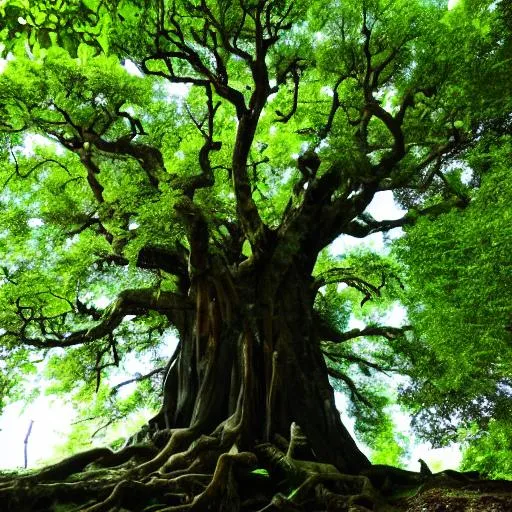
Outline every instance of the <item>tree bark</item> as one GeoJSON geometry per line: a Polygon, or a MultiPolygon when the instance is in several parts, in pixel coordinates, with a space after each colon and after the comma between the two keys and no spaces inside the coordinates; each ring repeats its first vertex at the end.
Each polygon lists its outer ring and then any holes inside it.
{"type": "Polygon", "coordinates": [[[359,449],[342,423],[334,402],[334,393],[329,383],[326,365],[321,353],[313,312],[314,289],[311,277],[293,264],[277,284],[269,282],[276,277],[273,268],[262,266],[232,275],[225,269],[200,276],[192,286],[196,306],[195,311],[185,312],[179,331],[180,337],[179,354],[166,374],[162,410],[149,422],[152,429],[191,427],[199,435],[212,433],[220,426],[234,432],[234,442],[239,450],[251,450],[259,443],[274,442],[277,437],[289,439],[292,422],[298,424],[309,441],[314,455],[318,460],[332,464],[342,472],[357,473],[369,465],[369,461],[359,449]]]}

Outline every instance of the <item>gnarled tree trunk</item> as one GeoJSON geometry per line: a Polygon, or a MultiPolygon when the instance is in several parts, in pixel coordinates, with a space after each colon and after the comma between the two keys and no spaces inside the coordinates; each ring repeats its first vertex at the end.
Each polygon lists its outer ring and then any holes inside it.
{"type": "Polygon", "coordinates": [[[233,440],[239,450],[251,450],[261,442],[274,442],[276,435],[288,439],[291,423],[299,424],[310,443],[314,454],[318,459],[332,464],[344,472],[356,473],[370,464],[341,422],[335,403],[312,314],[314,296],[310,277],[293,264],[277,283],[268,283],[274,273],[267,268],[252,269],[233,278],[228,271],[205,273],[193,285],[195,310],[185,313],[179,327],[180,340],[174,360],[165,377],[163,405],[158,415],[150,421],[152,429],[191,427],[197,434],[210,434],[223,422],[236,431],[233,440]]]}

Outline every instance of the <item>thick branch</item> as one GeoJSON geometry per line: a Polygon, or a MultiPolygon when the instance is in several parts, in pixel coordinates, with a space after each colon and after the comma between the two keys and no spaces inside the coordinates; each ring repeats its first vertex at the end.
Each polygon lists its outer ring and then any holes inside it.
{"type": "Polygon", "coordinates": [[[413,225],[420,216],[431,216],[436,217],[441,214],[450,211],[453,207],[463,208],[468,205],[468,201],[457,197],[453,197],[446,200],[421,210],[411,210],[404,216],[395,220],[389,220],[377,221],[370,216],[366,214],[362,217],[357,218],[348,225],[344,232],[345,234],[359,238],[364,238],[372,233],[381,232],[385,232],[397,227],[402,227],[408,225],[413,225]]]}
{"type": "Polygon", "coordinates": [[[139,251],[136,264],[139,268],[154,269],[162,270],[170,274],[177,276],[179,280],[179,289],[182,293],[186,293],[190,284],[188,269],[188,250],[184,247],[178,244],[174,250],[172,249],[154,246],[145,246],[139,251]]]}
{"type": "Polygon", "coordinates": [[[324,341],[328,341],[332,343],[343,343],[359,337],[376,336],[380,336],[384,337],[390,341],[394,340],[405,332],[412,329],[410,326],[399,327],[385,326],[369,326],[362,329],[353,329],[346,332],[342,332],[322,321],[318,321],[317,324],[317,330],[319,338],[324,341]]]}
{"type": "Polygon", "coordinates": [[[293,80],[293,95],[292,106],[289,112],[286,114],[281,113],[279,110],[276,110],[276,114],[279,116],[276,122],[287,123],[293,116],[297,110],[299,90],[300,76],[296,68],[291,69],[291,73],[293,80]]]}
{"type": "Polygon", "coordinates": [[[105,311],[100,322],[88,329],[83,329],[68,335],[62,334],[50,339],[29,338],[18,332],[7,331],[4,335],[15,336],[21,343],[41,349],[59,347],[68,347],[86,343],[100,339],[112,333],[120,324],[126,315],[142,315],[151,309],[171,316],[175,310],[193,309],[191,305],[185,297],[174,293],[148,288],[141,289],[126,290],[120,293],[116,301],[111,304],[105,311]]]}
{"type": "Polygon", "coordinates": [[[183,219],[188,232],[187,235],[190,246],[190,251],[188,263],[188,271],[191,279],[201,274],[207,269],[208,265],[209,230],[207,221],[201,208],[196,205],[189,197],[185,196],[176,204],[175,209],[179,212],[183,219]]]}
{"type": "Polygon", "coordinates": [[[252,196],[252,188],[247,169],[248,157],[256,129],[260,112],[256,114],[245,116],[239,122],[232,161],[232,175],[238,214],[245,234],[251,243],[255,255],[262,251],[268,231],[267,226],[263,223],[255,202],[252,196]]]}
{"type": "Polygon", "coordinates": [[[137,160],[146,173],[151,184],[156,187],[160,181],[163,181],[166,173],[162,155],[159,149],[150,145],[132,142],[130,137],[122,137],[113,142],[104,140],[96,134],[88,132],[86,136],[99,150],[109,154],[124,155],[130,156],[137,160]]]}

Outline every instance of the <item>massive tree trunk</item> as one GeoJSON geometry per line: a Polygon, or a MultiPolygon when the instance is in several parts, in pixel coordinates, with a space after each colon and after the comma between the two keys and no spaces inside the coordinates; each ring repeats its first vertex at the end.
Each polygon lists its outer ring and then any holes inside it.
{"type": "Polygon", "coordinates": [[[188,295],[163,292],[157,296],[144,290],[126,292],[119,297],[115,307],[94,332],[97,336],[107,327],[119,323],[124,314],[135,311],[143,304],[166,313],[179,332],[179,344],[169,363],[164,382],[163,404],[159,412],[134,440],[118,452],[105,448],[95,448],[28,475],[0,475],[0,502],[7,512],[51,512],[62,509],[77,512],[176,512],[193,511],[255,512],[272,511],[296,512],[313,510],[365,512],[388,509],[381,493],[419,489],[423,484],[458,486],[473,484],[474,474],[444,473],[437,475],[418,474],[385,466],[371,466],[341,422],[320,347],[320,326],[316,325],[313,305],[318,283],[311,276],[311,261],[303,256],[276,267],[276,258],[257,264],[250,258],[240,265],[230,268],[214,257],[186,283],[188,295]]]}
{"type": "MultiPolygon", "coordinates": [[[[192,277],[189,296],[182,299],[193,306],[168,310],[181,338],[165,375],[162,407],[143,434],[119,452],[103,449],[94,449],[16,481],[0,479],[0,497],[5,499],[9,511],[50,511],[58,503],[81,504],[79,510],[98,512],[124,507],[130,510],[195,510],[256,511],[267,505],[279,510],[303,510],[294,506],[312,499],[326,504],[335,498],[336,506],[345,506],[354,499],[371,505],[373,491],[368,479],[357,475],[371,466],[341,422],[321,351],[313,311],[315,288],[309,271],[294,263],[277,280],[274,263],[256,265],[249,259],[234,271],[212,258],[207,270],[192,277]],[[256,470],[269,472],[268,481],[264,479],[256,470]],[[295,488],[301,492],[286,497],[295,488]],[[91,463],[96,470],[84,471],[91,463]],[[116,466],[114,473],[107,467],[116,466]]],[[[127,308],[136,307],[142,295],[125,294],[122,304],[127,308]]],[[[168,301],[169,297],[159,296],[154,305],[168,301]]]]}
{"type": "Polygon", "coordinates": [[[341,422],[335,403],[313,318],[314,293],[310,276],[293,264],[277,283],[268,281],[276,276],[271,268],[250,269],[233,277],[226,269],[209,272],[197,278],[192,288],[196,309],[183,314],[179,323],[180,342],[165,379],[163,405],[158,415],[150,421],[151,430],[170,428],[192,428],[196,434],[210,434],[221,424],[234,433],[230,441],[240,450],[252,450],[256,444],[289,438],[292,423],[298,424],[309,441],[314,454],[318,459],[332,464],[344,472],[357,473],[369,464],[341,422]]]}

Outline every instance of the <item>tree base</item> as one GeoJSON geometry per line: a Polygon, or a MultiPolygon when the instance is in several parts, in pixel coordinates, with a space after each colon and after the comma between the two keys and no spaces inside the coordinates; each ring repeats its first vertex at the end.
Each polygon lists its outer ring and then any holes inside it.
{"type": "Polygon", "coordinates": [[[479,480],[475,474],[447,471],[433,475],[424,475],[387,466],[372,466],[360,475],[341,474],[334,466],[315,460],[301,460],[294,457],[301,453],[293,433],[289,444],[283,439],[255,446],[253,451],[238,452],[234,441],[236,432],[225,425],[211,435],[197,437],[193,429],[184,429],[161,431],[149,442],[126,447],[117,453],[107,448],[95,449],[75,455],[57,464],[31,474],[4,473],[0,478],[0,501],[5,512],[105,512],[109,511],[164,512],[199,511],[258,512],[345,511],[349,512],[386,511],[394,510],[432,512],[449,503],[455,507],[441,510],[512,511],[512,482],[497,482],[479,480]]]}

